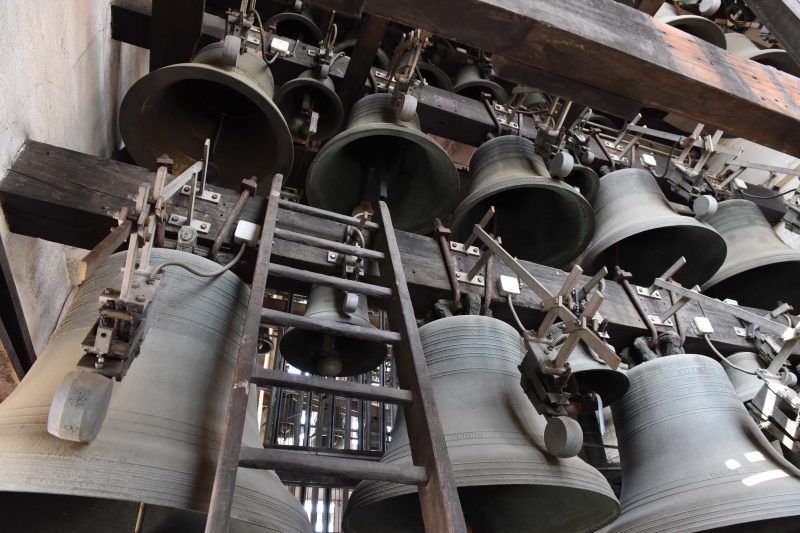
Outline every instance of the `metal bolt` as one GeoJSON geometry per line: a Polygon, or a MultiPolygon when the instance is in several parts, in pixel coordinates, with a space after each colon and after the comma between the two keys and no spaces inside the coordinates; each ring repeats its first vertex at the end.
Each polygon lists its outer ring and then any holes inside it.
{"type": "Polygon", "coordinates": [[[145,301],[145,297],[142,295],[137,295],[134,300],[140,303],[141,303],[145,301]]]}
{"type": "Polygon", "coordinates": [[[202,223],[201,226],[202,229],[206,229],[208,226],[208,224],[206,223],[202,223]]]}

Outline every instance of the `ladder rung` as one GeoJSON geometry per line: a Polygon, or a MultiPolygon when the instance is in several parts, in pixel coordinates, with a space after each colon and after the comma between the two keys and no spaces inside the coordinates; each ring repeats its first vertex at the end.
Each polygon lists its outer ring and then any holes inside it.
{"type": "Polygon", "coordinates": [[[321,320],[270,309],[262,308],[261,313],[262,322],[286,326],[297,327],[302,329],[324,333],[331,333],[362,340],[389,343],[393,344],[398,343],[402,340],[402,336],[397,332],[359,326],[326,320],[321,320]]]}
{"type": "Polygon", "coordinates": [[[239,458],[239,467],[258,469],[275,469],[291,472],[295,478],[299,474],[324,475],[333,475],[352,480],[374,480],[413,485],[421,485],[427,483],[427,474],[425,468],[420,466],[387,464],[369,460],[316,452],[257,448],[242,446],[239,458]]]}
{"type": "Polygon", "coordinates": [[[269,275],[311,283],[324,285],[379,298],[390,298],[393,292],[389,288],[361,282],[304,270],[278,264],[271,264],[269,271],[269,275]]]}
{"type": "Polygon", "coordinates": [[[378,251],[345,244],[330,240],[284,229],[279,228],[275,228],[274,237],[284,240],[321,248],[323,249],[366,258],[380,260],[384,258],[384,254],[378,251]]]}
{"type": "Polygon", "coordinates": [[[411,392],[407,390],[388,387],[381,387],[364,384],[314,376],[307,376],[280,371],[256,368],[250,381],[261,387],[272,386],[278,386],[302,391],[324,392],[345,397],[374,401],[379,401],[396,404],[410,404],[413,399],[411,392]]]}
{"type": "MultiPolygon", "coordinates": [[[[279,202],[280,207],[290,211],[306,214],[320,218],[354,226],[359,226],[361,222],[358,218],[337,213],[281,199],[279,202]]],[[[364,229],[373,230],[379,229],[379,225],[373,222],[368,221],[363,224],[364,229]]]]}

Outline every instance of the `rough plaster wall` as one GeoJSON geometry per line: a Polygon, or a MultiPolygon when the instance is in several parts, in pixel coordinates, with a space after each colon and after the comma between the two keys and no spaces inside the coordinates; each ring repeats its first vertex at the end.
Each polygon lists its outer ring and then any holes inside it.
{"type": "MultiPolygon", "coordinates": [[[[111,41],[110,35],[110,2],[106,0],[49,0],[43,3],[26,0],[0,0],[0,170],[0,175],[4,174],[24,140],[28,138],[91,154],[109,156],[114,148],[120,145],[117,126],[117,114],[120,101],[128,87],[147,71],[148,51],[111,41]]],[[[80,254],[56,244],[9,233],[4,217],[0,216],[0,235],[5,243],[35,348],[39,351],[45,346],[71,288],[67,259],[80,254]]]]}

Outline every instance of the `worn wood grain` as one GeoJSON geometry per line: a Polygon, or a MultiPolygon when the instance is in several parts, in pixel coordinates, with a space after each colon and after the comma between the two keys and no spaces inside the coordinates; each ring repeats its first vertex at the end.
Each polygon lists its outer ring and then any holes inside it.
{"type": "MultiPolygon", "coordinates": [[[[611,0],[562,0],[558,2],[547,0],[429,0],[423,10],[415,0],[364,0],[363,10],[491,52],[499,77],[506,77],[505,67],[512,63],[531,66],[574,83],[576,87],[591,87],[644,105],[678,113],[708,125],[794,155],[800,155],[800,137],[794,134],[800,124],[800,79],[727,52],[654,19],[647,14],[611,0]]],[[[536,87],[539,80],[521,76],[512,80],[536,87]]],[[[328,0],[313,0],[317,5],[328,6],[328,0]]]]}

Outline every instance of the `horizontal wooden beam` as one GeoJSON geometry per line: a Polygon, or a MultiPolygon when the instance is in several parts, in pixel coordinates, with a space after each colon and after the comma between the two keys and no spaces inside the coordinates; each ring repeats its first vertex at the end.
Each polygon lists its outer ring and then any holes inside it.
{"type": "MultiPolygon", "coordinates": [[[[656,20],[646,14],[611,0],[559,0],[527,0],[521,3],[502,0],[429,0],[423,3],[416,0],[363,0],[362,11],[391,19],[413,27],[419,27],[494,54],[493,63],[499,77],[537,87],[536,71],[519,68],[524,65],[571,82],[574,89],[564,82],[561,95],[579,101],[588,88],[647,106],[681,114],[732,135],[743,137],[795,156],[800,156],[800,136],[796,135],[800,124],[800,79],[727,52],[656,20]]],[[[329,0],[311,0],[326,8],[338,3],[329,0]]]]}
{"type": "MultiPolygon", "coordinates": [[[[113,214],[123,208],[132,209],[139,183],[152,183],[154,173],[141,168],[40,143],[29,141],[22,148],[6,176],[0,182],[0,199],[11,231],[22,234],[90,249],[100,242],[117,223],[113,214]]],[[[443,260],[436,241],[429,237],[398,231],[396,235],[409,288],[417,316],[424,316],[438,299],[450,298],[452,294],[443,260]]],[[[741,324],[733,317],[689,303],[677,315],[678,332],[686,337],[686,350],[705,350],[705,343],[695,332],[691,322],[695,316],[708,316],[715,329],[712,339],[724,353],[756,349],[755,343],[735,333],[741,324]]],[[[647,329],[621,287],[609,281],[603,291],[606,298],[600,311],[609,322],[609,332],[617,349],[627,345],[636,337],[647,335],[647,329]]],[[[273,248],[273,258],[277,263],[324,274],[336,274],[338,267],[328,261],[328,252],[323,249],[276,239],[273,248]]],[[[279,213],[280,227],[292,231],[303,231],[324,239],[341,239],[347,225],[282,208],[279,213]]],[[[200,240],[208,246],[238,196],[234,191],[215,189],[223,196],[220,205],[199,201],[195,208],[200,219],[212,223],[211,233],[200,240]]],[[[542,301],[525,286],[514,302],[521,319],[530,327],[535,327],[543,317],[538,308],[542,301]]],[[[552,293],[557,292],[568,274],[561,270],[523,261],[523,265],[552,293]]],[[[258,224],[263,219],[266,203],[263,197],[249,199],[239,217],[258,224]]],[[[307,293],[311,282],[297,281],[290,283],[284,278],[269,276],[268,285],[273,289],[307,293]]],[[[661,316],[671,305],[672,301],[639,297],[647,314],[661,316]]],[[[453,252],[457,268],[466,273],[475,263],[475,257],[453,252]]],[[[504,301],[496,300],[492,307],[495,316],[503,320],[513,320],[504,301]]],[[[181,196],[166,207],[168,214],[186,214],[186,198],[181,196]]],[[[499,260],[494,262],[492,283],[496,283],[500,275],[513,275],[499,260]]],[[[483,294],[484,287],[462,283],[460,287],[463,293],[483,294]]],[[[374,264],[367,269],[363,282],[375,283],[379,280],[374,264]]],[[[223,250],[234,250],[234,243],[225,243],[223,250]]],[[[244,276],[248,268],[245,255],[245,264],[239,273],[244,276]]],[[[176,228],[171,228],[166,236],[174,238],[176,228]]],[[[219,260],[225,262],[230,256],[221,254],[219,260]]],[[[372,304],[380,307],[382,301],[376,300],[372,304]]],[[[583,276],[581,283],[586,283],[589,277],[583,276]]]]}
{"type": "Polygon", "coordinates": [[[345,381],[329,378],[292,374],[282,371],[256,368],[250,381],[260,387],[277,386],[293,390],[308,391],[323,393],[328,393],[349,398],[385,402],[396,404],[409,404],[414,400],[409,390],[387,387],[378,387],[365,384],[345,381]]]}
{"type": "Polygon", "coordinates": [[[800,2],[796,0],[756,0],[746,2],[747,7],[752,11],[789,54],[796,63],[800,65],[800,18],[800,2]]]}
{"type": "MultiPolygon", "coordinates": [[[[413,94],[418,100],[417,111],[423,131],[473,146],[477,146],[487,139],[487,135],[496,131],[496,124],[481,102],[430,86],[421,85],[413,88],[413,94]]],[[[151,48],[151,0],[113,0],[112,5],[112,39],[145,48],[151,48]]],[[[278,84],[291,80],[304,71],[314,67],[319,48],[290,40],[289,48],[296,51],[291,57],[281,57],[270,67],[278,84]]],[[[596,108],[620,116],[630,118],[632,109],[634,115],[639,106],[626,101],[624,105],[620,105],[618,100],[597,101],[596,108]]],[[[203,18],[203,35],[220,40],[224,35],[224,19],[207,13],[203,18]]],[[[345,61],[341,59],[330,72],[330,77],[338,87],[342,84],[345,61]]],[[[535,138],[536,130],[533,118],[525,116],[522,120],[522,135],[531,138],[535,138]]],[[[550,86],[543,86],[542,90],[550,90],[550,86]]]]}

